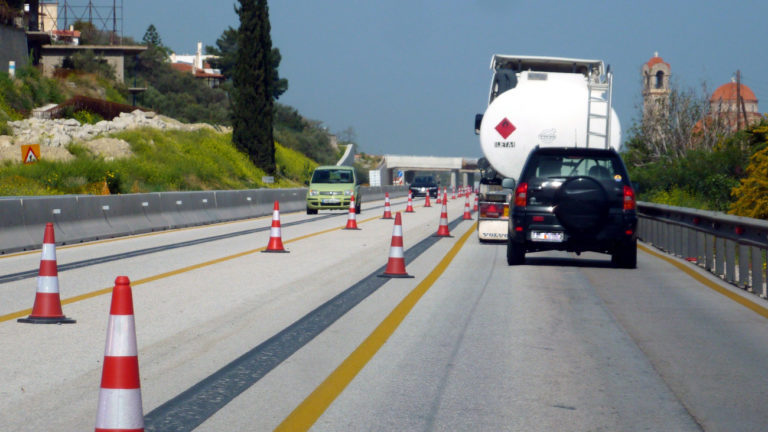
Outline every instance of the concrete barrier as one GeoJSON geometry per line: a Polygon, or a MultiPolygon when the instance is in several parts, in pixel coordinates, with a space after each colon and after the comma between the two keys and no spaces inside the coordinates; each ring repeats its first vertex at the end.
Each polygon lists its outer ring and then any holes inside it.
{"type": "Polygon", "coordinates": [[[23,245],[32,245],[37,242],[42,243],[44,231],[40,230],[36,237],[32,237],[26,228],[24,221],[24,208],[20,199],[0,199],[0,230],[0,248],[7,248],[8,252],[12,252],[24,250],[23,245]]]}
{"type": "MultiPolygon", "coordinates": [[[[41,248],[45,223],[53,222],[57,244],[68,244],[134,234],[271,215],[275,200],[280,203],[281,212],[304,211],[307,188],[217,191],[171,192],[101,196],[79,195],[6,198],[0,199],[0,254],[41,248]]],[[[407,196],[407,189],[401,186],[363,187],[363,205],[383,198],[385,192],[389,192],[391,197],[407,196]]]]}

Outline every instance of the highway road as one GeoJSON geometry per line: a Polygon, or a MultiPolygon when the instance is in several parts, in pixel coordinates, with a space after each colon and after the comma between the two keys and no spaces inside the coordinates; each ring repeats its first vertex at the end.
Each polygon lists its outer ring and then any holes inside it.
{"type": "MultiPolygon", "coordinates": [[[[94,430],[112,286],[117,275],[127,275],[132,281],[145,426],[148,431],[265,431],[269,430],[376,431],[754,431],[768,430],[768,312],[765,301],[746,294],[684,262],[663,256],[647,245],[640,245],[637,270],[612,269],[608,255],[553,252],[528,255],[526,265],[507,267],[504,244],[479,244],[473,221],[462,221],[463,199],[449,202],[450,238],[435,238],[441,207],[423,208],[423,199],[415,199],[415,213],[402,214],[406,270],[414,278],[380,279],[390,252],[393,220],[381,220],[383,202],[365,202],[357,220],[360,230],[343,230],[348,213],[281,214],[282,238],[289,253],[261,253],[269,241],[270,217],[56,248],[64,314],[78,322],[64,325],[18,324],[15,319],[29,315],[35,295],[39,252],[0,256],[0,431],[79,431],[94,430]]],[[[393,200],[393,211],[403,211],[405,200],[393,200]]]]}

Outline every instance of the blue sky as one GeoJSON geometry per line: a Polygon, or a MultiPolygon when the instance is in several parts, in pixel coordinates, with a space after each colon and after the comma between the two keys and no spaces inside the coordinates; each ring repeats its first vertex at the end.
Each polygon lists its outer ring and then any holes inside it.
{"type": "MultiPolygon", "coordinates": [[[[279,73],[289,81],[289,89],[278,101],[296,107],[304,116],[321,121],[332,133],[353,127],[363,153],[478,157],[482,155],[473,127],[474,114],[485,111],[490,80],[489,62],[493,53],[604,59],[614,70],[614,105],[625,132],[637,119],[641,102],[640,68],[657,51],[672,67],[672,83],[684,89],[707,87],[710,93],[741,70],[743,82],[755,92],[762,112],[768,112],[768,56],[764,55],[768,38],[768,1],[729,2],[705,0],[588,1],[416,0],[357,1],[280,0],[269,3],[273,45],[280,49],[283,59],[279,73]]],[[[149,24],[155,24],[164,43],[180,54],[194,52],[197,40],[212,46],[227,26],[239,26],[232,1],[177,0],[165,1],[131,0],[124,2],[124,34],[140,40],[149,24]]]]}

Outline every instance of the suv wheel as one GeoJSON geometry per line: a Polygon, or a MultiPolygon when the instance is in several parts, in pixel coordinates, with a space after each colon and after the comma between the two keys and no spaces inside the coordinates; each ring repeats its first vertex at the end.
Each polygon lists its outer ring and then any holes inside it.
{"type": "Polygon", "coordinates": [[[317,209],[313,209],[307,208],[306,211],[307,215],[313,215],[318,213],[318,211],[317,209]]]}
{"type": "Polygon", "coordinates": [[[507,243],[507,261],[508,265],[516,265],[523,264],[525,260],[525,251],[524,246],[518,244],[508,238],[507,243]]]}
{"type": "Polygon", "coordinates": [[[637,267],[637,249],[636,240],[619,246],[612,252],[611,261],[614,266],[621,268],[633,269],[637,267]]]}
{"type": "Polygon", "coordinates": [[[355,212],[356,214],[360,214],[361,212],[361,203],[357,203],[355,208],[355,212]]]}

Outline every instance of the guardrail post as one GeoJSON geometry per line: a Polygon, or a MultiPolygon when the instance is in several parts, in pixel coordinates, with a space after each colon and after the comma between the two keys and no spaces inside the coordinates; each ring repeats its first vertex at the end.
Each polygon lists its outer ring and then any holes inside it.
{"type": "Polygon", "coordinates": [[[696,261],[697,265],[701,266],[705,266],[705,238],[704,233],[696,231],[694,233],[695,237],[696,251],[696,261]]]}
{"type": "Polygon", "coordinates": [[[766,293],[763,287],[763,260],[762,255],[763,251],[759,248],[754,246],[750,247],[751,251],[751,282],[752,292],[756,295],[764,297],[766,293]]]}
{"type": "Polygon", "coordinates": [[[725,239],[716,237],[715,240],[715,273],[718,277],[722,277],[725,273],[725,239]]]}
{"type": "Polygon", "coordinates": [[[725,245],[726,259],[725,263],[726,267],[725,272],[725,280],[730,283],[735,283],[735,277],[736,245],[734,241],[725,239],[725,245]]]}
{"type": "Polygon", "coordinates": [[[715,267],[714,262],[715,236],[704,233],[705,249],[705,268],[710,271],[714,271],[715,267]]]}
{"type": "Polygon", "coordinates": [[[749,247],[745,245],[739,244],[738,247],[738,284],[740,288],[745,289],[749,288],[749,268],[750,264],[749,253],[749,247]]]}

